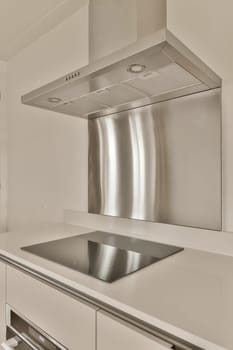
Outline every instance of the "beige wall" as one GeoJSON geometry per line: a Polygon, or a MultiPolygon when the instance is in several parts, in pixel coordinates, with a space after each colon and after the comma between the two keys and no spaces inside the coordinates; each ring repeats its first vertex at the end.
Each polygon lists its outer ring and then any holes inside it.
{"type": "Polygon", "coordinates": [[[5,318],[6,292],[6,264],[0,262],[0,281],[1,285],[0,292],[0,342],[4,341],[5,339],[5,318]]]}
{"type": "Polygon", "coordinates": [[[228,81],[226,79],[224,82],[222,96],[222,135],[223,173],[222,171],[223,177],[223,230],[233,232],[233,79],[228,81]]]}
{"type": "Polygon", "coordinates": [[[232,43],[233,39],[233,24],[232,20],[233,4],[233,0],[167,0],[168,22],[168,28],[224,79],[223,88],[223,116],[222,114],[223,128],[222,132],[223,138],[223,230],[233,231],[233,47],[232,43]]]}
{"type": "Polygon", "coordinates": [[[2,232],[6,229],[7,209],[7,137],[6,116],[6,106],[7,102],[6,93],[6,84],[7,64],[0,61],[0,232],[2,232]]]}
{"type": "MultiPolygon", "coordinates": [[[[20,96],[25,93],[78,67],[88,63],[88,29],[87,6],[82,9],[53,30],[28,47],[9,62],[9,75],[8,84],[9,102],[8,107],[9,155],[9,225],[11,229],[23,222],[63,221],[63,209],[79,210],[83,211],[87,210],[87,123],[83,120],[25,106],[20,103],[20,96]]],[[[233,117],[233,49],[231,44],[233,36],[233,27],[232,20],[233,4],[232,0],[167,0],[168,22],[169,29],[218,73],[224,78],[223,101],[223,206],[224,230],[233,231],[233,117]]]]}
{"type": "Polygon", "coordinates": [[[9,184],[9,202],[8,206],[9,218],[9,228],[13,229],[25,223],[36,223],[52,221],[63,222],[63,209],[72,208],[76,210],[87,210],[87,122],[78,118],[74,118],[59,114],[22,105],[20,99],[21,95],[73,70],[88,63],[88,27],[87,6],[84,6],[81,10],[22,51],[9,62],[8,67],[8,117],[9,149],[8,162],[9,184]]]}
{"type": "Polygon", "coordinates": [[[233,0],[167,0],[167,9],[168,19],[167,24],[169,29],[188,46],[213,69],[219,74],[226,79],[233,78],[233,46],[232,48],[233,30],[232,16],[233,10],[233,0]]]}

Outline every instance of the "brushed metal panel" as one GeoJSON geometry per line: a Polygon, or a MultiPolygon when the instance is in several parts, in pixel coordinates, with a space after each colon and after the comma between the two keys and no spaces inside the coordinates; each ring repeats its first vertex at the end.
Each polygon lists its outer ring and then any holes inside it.
{"type": "Polygon", "coordinates": [[[93,213],[174,224],[212,229],[221,229],[221,89],[216,89],[211,91],[200,93],[115,114],[105,117],[89,121],[89,212],[93,213]]]}

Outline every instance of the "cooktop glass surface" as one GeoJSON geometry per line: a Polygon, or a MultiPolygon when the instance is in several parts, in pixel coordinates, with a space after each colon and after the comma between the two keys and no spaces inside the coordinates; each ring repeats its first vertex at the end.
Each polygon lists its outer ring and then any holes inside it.
{"type": "Polygon", "coordinates": [[[73,269],[96,278],[110,283],[145,267],[161,260],[184,249],[172,246],[114,234],[100,231],[96,231],[87,234],[77,235],[66,238],[21,248],[21,249],[62,265],[73,269]]]}

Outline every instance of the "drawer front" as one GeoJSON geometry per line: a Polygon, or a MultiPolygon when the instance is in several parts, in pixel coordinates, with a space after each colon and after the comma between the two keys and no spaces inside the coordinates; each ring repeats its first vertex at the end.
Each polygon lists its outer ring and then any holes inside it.
{"type": "Polygon", "coordinates": [[[167,343],[158,339],[151,335],[131,325],[126,322],[116,318],[100,310],[97,314],[97,350],[127,350],[131,349],[136,350],[165,350],[172,349],[172,344],[167,343]]]}
{"type": "Polygon", "coordinates": [[[6,283],[6,266],[4,263],[0,262],[0,342],[4,340],[5,340],[5,308],[6,298],[5,293],[6,287],[5,289],[6,283]]]}
{"type": "Polygon", "coordinates": [[[7,267],[7,303],[33,323],[66,347],[70,350],[84,349],[87,350],[95,350],[95,334],[96,308],[89,305],[69,296],[54,288],[34,278],[29,275],[11,267],[7,267]]]}

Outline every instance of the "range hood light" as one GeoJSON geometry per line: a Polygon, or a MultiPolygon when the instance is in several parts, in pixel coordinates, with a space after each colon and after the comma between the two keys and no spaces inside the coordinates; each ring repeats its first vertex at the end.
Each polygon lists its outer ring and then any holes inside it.
{"type": "Polygon", "coordinates": [[[50,97],[52,98],[48,98],[48,102],[53,103],[58,103],[62,101],[62,99],[55,97],[50,97]]]}
{"type": "Polygon", "coordinates": [[[137,64],[131,64],[127,69],[128,72],[135,73],[143,73],[141,72],[145,71],[146,67],[145,65],[137,64]]]}

